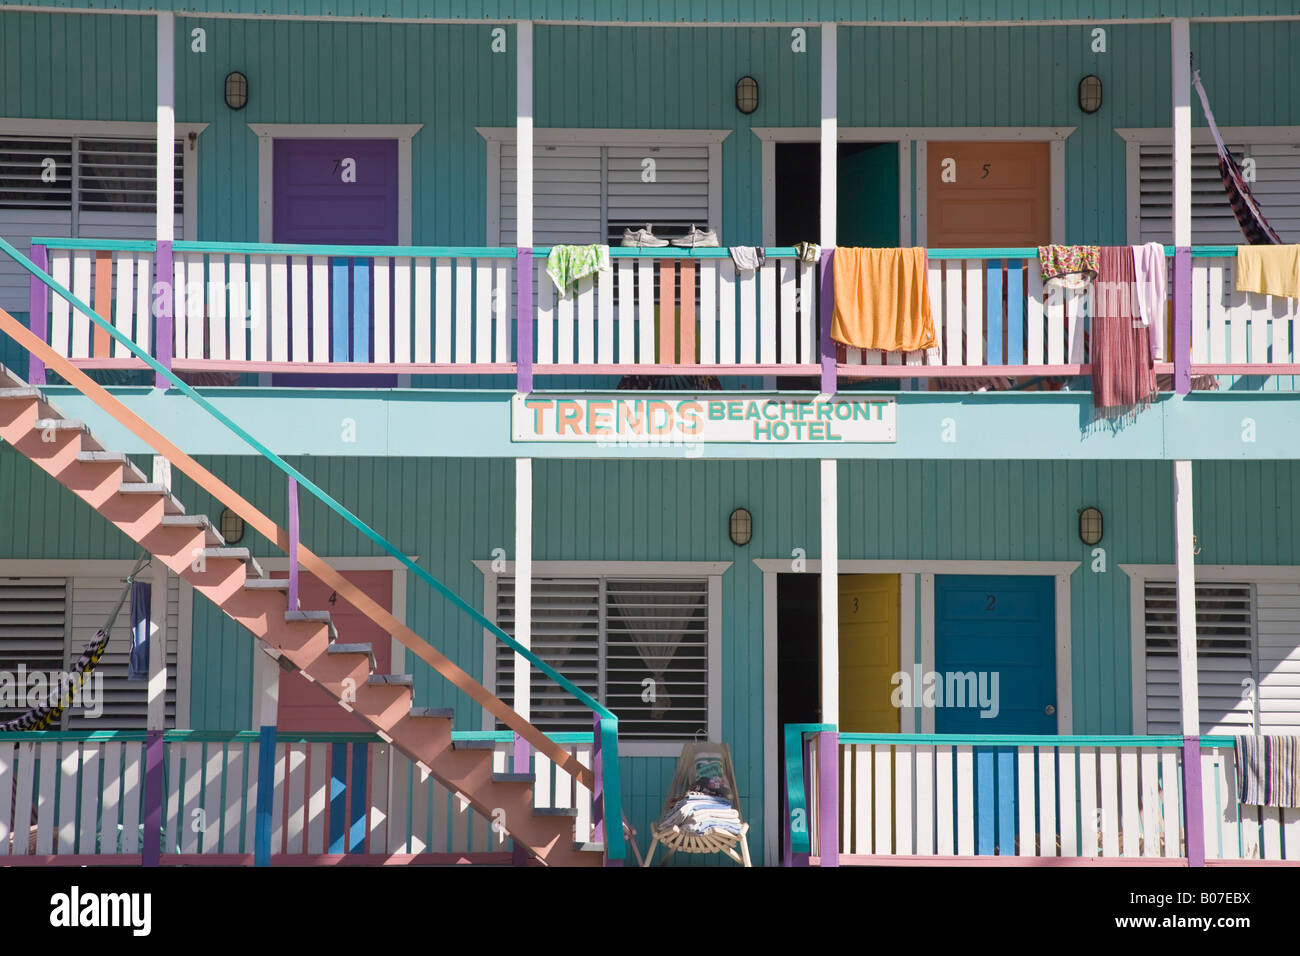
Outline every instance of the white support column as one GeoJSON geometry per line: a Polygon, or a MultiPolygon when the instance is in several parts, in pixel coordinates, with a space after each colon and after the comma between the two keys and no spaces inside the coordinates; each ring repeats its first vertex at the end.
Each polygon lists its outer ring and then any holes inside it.
{"type": "Polygon", "coordinates": [[[1175,246],[1190,246],[1192,242],[1191,203],[1191,187],[1192,165],[1191,136],[1190,27],[1188,19],[1175,19],[1171,23],[1172,101],[1173,111],[1173,237],[1175,246]]]}
{"type": "Polygon", "coordinates": [[[1179,460],[1174,462],[1175,554],[1176,586],[1176,613],[1179,659],[1179,676],[1182,734],[1187,737],[1200,735],[1197,659],[1197,634],[1195,604],[1194,533],[1192,467],[1191,461],[1179,460]]]}
{"type": "MultiPolygon", "coordinates": [[[[515,639],[525,648],[531,648],[532,574],[532,519],[533,491],[531,459],[521,458],[516,461],[515,529],[515,605],[514,609],[515,639]]],[[[514,708],[526,721],[530,719],[531,664],[517,653],[514,657],[514,708]]]]}
{"type": "Polygon", "coordinates": [[[278,721],[278,696],[281,668],[279,662],[264,650],[260,643],[256,643],[253,658],[253,689],[252,712],[256,728],[275,727],[278,721]]]}
{"type": "Polygon", "coordinates": [[[173,13],[158,13],[157,28],[156,198],[156,240],[170,242],[174,240],[174,192],[175,91],[174,86],[175,64],[175,18],[173,13]]]}
{"type": "Polygon", "coordinates": [[[837,240],[837,145],[838,141],[837,94],[838,71],[837,62],[837,27],[833,22],[821,25],[821,106],[820,149],[820,245],[833,248],[837,240]]]}
{"type": "Polygon", "coordinates": [[[525,21],[517,24],[516,43],[516,99],[517,103],[516,136],[517,153],[516,162],[517,188],[516,197],[517,232],[516,246],[523,248],[533,246],[534,204],[534,144],[533,65],[533,23],[525,21]]]}
{"type": "Polygon", "coordinates": [[[838,724],[838,692],[839,672],[838,649],[839,638],[838,615],[838,487],[837,460],[821,460],[820,466],[821,576],[820,580],[821,634],[820,668],[821,682],[821,719],[823,723],[838,724]]]}

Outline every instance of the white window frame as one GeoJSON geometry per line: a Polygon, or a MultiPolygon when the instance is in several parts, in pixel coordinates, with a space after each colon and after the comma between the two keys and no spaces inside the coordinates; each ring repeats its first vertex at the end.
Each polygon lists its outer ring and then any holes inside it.
{"type": "MultiPolygon", "coordinates": [[[[1118,128],[1113,131],[1125,141],[1126,199],[1125,213],[1127,244],[1137,244],[1140,240],[1140,149],[1142,145],[1156,145],[1172,147],[1173,131],[1167,127],[1118,128]]],[[[1237,126],[1219,128],[1225,143],[1244,142],[1261,145],[1300,145],[1300,126],[1237,126]]],[[[1208,127],[1197,127],[1192,130],[1192,145],[1213,145],[1214,141],[1208,127]]]]}
{"type": "MultiPolygon", "coordinates": [[[[1132,725],[1135,736],[1147,734],[1145,592],[1146,581],[1176,581],[1175,565],[1119,564],[1118,568],[1130,578],[1130,616],[1132,725]]],[[[1300,567],[1289,566],[1237,565],[1196,565],[1195,578],[1197,583],[1227,582],[1251,584],[1257,588],[1262,583],[1273,581],[1300,583],[1300,567]]],[[[1256,602],[1255,619],[1252,623],[1252,665],[1256,682],[1255,716],[1256,728],[1260,719],[1259,680],[1259,649],[1258,606],[1256,602]]]]}
{"type": "MultiPolygon", "coordinates": [[[[1049,142],[1051,233],[1054,241],[1064,241],[1066,200],[1065,177],[1065,141],[1077,127],[853,127],[839,126],[837,142],[899,143],[899,232],[901,245],[927,246],[926,176],[927,144],[932,141],[947,142],[995,141],[1002,142],[1049,142]],[[915,217],[912,210],[913,193],[915,200],[915,217]]],[[[751,130],[762,142],[762,230],[764,245],[775,245],[776,219],[775,147],[777,143],[820,142],[820,127],[755,127],[751,130]]]]}
{"type": "MultiPolygon", "coordinates": [[[[102,559],[68,560],[61,559],[0,559],[0,577],[45,577],[73,579],[79,577],[125,577],[135,566],[136,560],[102,559]]],[[[175,729],[189,729],[190,721],[193,600],[193,586],[183,578],[179,578],[176,642],[175,707],[175,729]]],[[[167,568],[155,557],[148,569],[149,581],[156,594],[161,580],[165,592],[167,568]]],[[[124,605],[114,628],[116,634],[127,628],[129,609],[124,605]]],[[[165,614],[158,633],[164,648],[173,636],[166,629],[165,614]]],[[[68,614],[70,620],[72,611],[69,605],[68,614]]],[[[75,602],[75,588],[71,596],[75,602]]]]}
{"type": "MultiPolygon", "coordinates": [[[[708,198],[708,220],[710,229],[720,230],[722,221],[722,143],[730,134],[731,130],[536,128],[534,132],[534,147],[553,145],[574,145],[604,147],[631,147],[645,145],[707,147],[709,187],[708,198]]],[[[500,246],[501,146],[515,143],[516,127],[475,127],[487,144],[487,181],[486,242],[488,246],[500,246]]]]}
{"type": "MultiPolygon", "coordinates": [[[[106,121],[49,120],[0,117],[0,139],[9,136],[94,139],[103,138],[126,138],[151,141],[157,137],[155,123],[106,121]]],[[[183,157],[183,239],[193,241],[198,239],[198,159],[197,138],[209,127],[207,123],[179,123],[175,123],[175,138],[184,142],[183,157]],[[189,140],[192,133],[194,141],[189,140]]]]}
{"type": "MultiPolygon", "coordinates": [[[[733,562],[551,561],[533,561],[533,578],[576,578],[609,577],[644,579],[706,578],[708,582],[707,661],[708,675],[707,727],[709,740],[722,741],[722,655],[721,644],[722,622],[722,576],[733,562]]],[[[498,578],[515,576],[514,561],[496,562],[489,559],[471,562],[484,576],[483,606],[485,615],[495,620],[498,578]]],[[[642,757],[680,757],[683,740],[656,741],[620,742],[620,755],[642,757]]],[[[496,636],[484,628],[483,635],[483,682],[491,692],[496,693],[496,636]]],[[[482,730],[495,730],[493,716],[484,711],[482,730]]]]}
{"type": "Polygon", "coordinates": [[[424,124],[280,124],[248,123],[248,127],[258,138],[258,238],[260,243],[272,243],[274,233],[274,140],[279,139],[357,139],[396,140],[398,144],[398,245],[412,245],[412,139],[422,128],[424,124]]]}

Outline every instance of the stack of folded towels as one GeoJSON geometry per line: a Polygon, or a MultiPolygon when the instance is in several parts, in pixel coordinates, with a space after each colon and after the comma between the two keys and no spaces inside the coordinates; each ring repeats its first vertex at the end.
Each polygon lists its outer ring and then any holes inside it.
{"type": "Polygon", "coordinates": [[[658,825],[661,830],[677,826],[692,833],[701,834],[714,830],[719,830],[736,835],[741,834],[741,822],[739,812],[725,799],[698,791],[690,791],[672,807],[658,825]]]}
{"type": "Polygon", "coordinates": [[[730,788],[727,783],[720,754],[701,754],[696,759],[694,770],[695,784],[685,795],[672,806],[659,823],[659,829],[664,830],[676,826],[695,834],[718,830],[737,835],[741,834],[741,821],[739,811],[732,805],[730,788]]]}

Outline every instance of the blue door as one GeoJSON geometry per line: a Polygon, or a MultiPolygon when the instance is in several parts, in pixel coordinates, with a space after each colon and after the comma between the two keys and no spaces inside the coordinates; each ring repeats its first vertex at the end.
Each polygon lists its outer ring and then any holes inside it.
{"type": "MultiPolygon", "coordinates": [[[[1046,576],[990,576],[942,575],[935,582],[935,669],[946,693],[935,713],[935,732],[953,734],[1053,734],[1057,731],[1056,710],[1055,621],[1054,578],[1046,576]]],[[[978,854],[1013,854],[1017,813],[1016,751],[1012,748],[984,748],[975,750],[976,846],[978,854]]]]}

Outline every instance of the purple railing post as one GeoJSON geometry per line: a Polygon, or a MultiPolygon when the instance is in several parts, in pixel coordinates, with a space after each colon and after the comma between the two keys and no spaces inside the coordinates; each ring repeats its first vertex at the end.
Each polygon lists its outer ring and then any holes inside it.
{"type": "MultiPolygon", "coordinates": [[[[173,361],[174,275],[173,249],[171,241],[158,240],[156,244],[155,263],[155,280],[152,301],[155,323],[155,357],[164,368],[171,370],[173,361]]],[[[171,381],[161,374],[156,374],[156,387],[165,389],[170,387],[171,381]]]]}
{"type": "Polygon", "coordinates": [[[1174,260],[1173,293],[1174,316],[1173,335],[1174,392],[1181,395],[1189,394],[1191,389],[1191,331],[1192,309],[1191,266],[1191,247],[1176,247],[1174,260]]]}
{"type": "Polygon", "coordinates": [[[834,731],[823,731],[818,734],[818,813],[820,865],[824,867],[837,867],[839,863],[839,768],[838,733],[834,731]]]}
{"type": "Polygon", "coordinates": [[[288,480],[288,524],[289,546],[289,584],[288,603],[289,609],[295,611],[299,610],[299,571],[298,558],[300,531],[299,523],[298,484],[291,476],[288,480]]]}
{"type": "MultiPolygon", "coordinates": [[[[49,306],[49,287],[33,274],[30,278],[29,295],[29,326],[32,332],[43,341],[47,341],[49,306]]],[[[28,382],[33,385],[46,385],[45,364],[32,353],[29,357],[28,382]]],[[[48,257],[45,245],[33,244],[30,250],[30,259],[43,272],[48,271],[48,257]]]]}
{"type": "Polygon", "coordinates": [[[831,395],[835,393],[837,384],[836,357],[836,347],[831,338],[831,329],[834,312],[833,248],[823,248],[819,262],[819,296],[821,384],[820,389],[822,394],[831,395]]]}
{"type": "MultiPolygon", "coordinates": [[[[813,752],[813,743],[811,738],[801,735],[800,745],[803,751],[803,770],[804,784],[805,816],[801,823],[808,831],[810,852],[812,847],[812,843],[814,820],[813,809],[814,805],[812,784],[813,752]]],[[[792,865],[796,867],[806,867],[810,865],[811,852],[793,854],[792,865]]],[[[818,812],[822,809],[818,806],[818,812]]]]}
{"type": "Polygon", "coordinates": [[[591,756],[591,768],[593,776],[591,819],[592,831],[591,842],[596,843],[603,842],[605,825],[604,816],[602,769],[603,757],[601,743],[601,719],[599,714],[593,714],[593,744],[591,756]]]}
{"type": "Polygon", "coordinates": [[[161,856],[161,845],[163,781],[164,732],[160,730],[147,731],[145,753],[145,784],[144,829],[142,847],[142,865],[147,866],[159,866],[161,856]]]}
{"type": "Polygon", "coordinates": [[[1182,768],[1184,799],[1184,824],[1187,862],[1190,867],[1203,867],[1205,863],[1205,845],[1200,740],[1198,736],[1184,736],[1182,751],[1182,768]]]}
{"type": "Polygon", "coordinates": [[[521,247],[517,249],[516,270],[517,303],[516,322],[517,392],[524,394],[531,393],[533,386],[533,367],[534,355],[533,332],[533,253],[531,247],[525,248],[521,247]]]}

